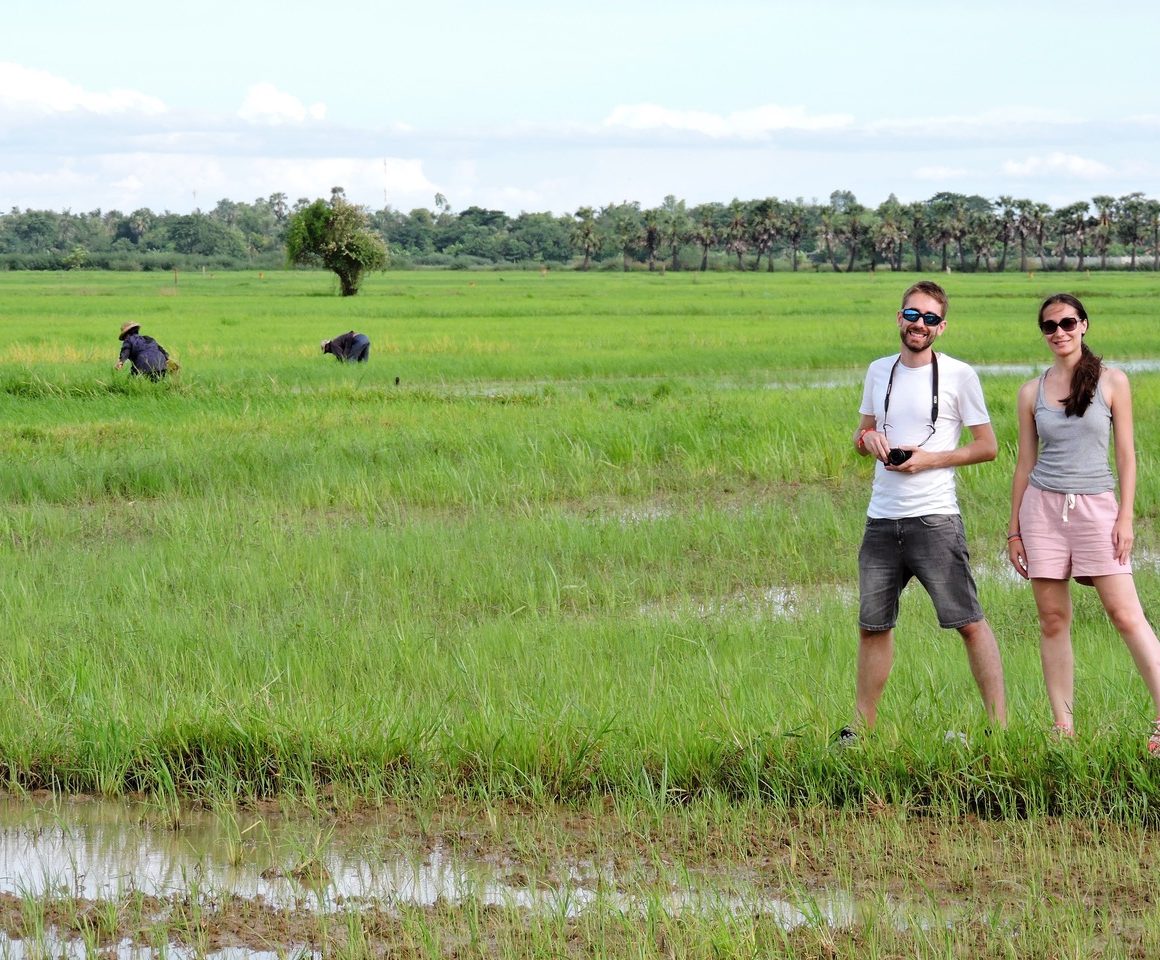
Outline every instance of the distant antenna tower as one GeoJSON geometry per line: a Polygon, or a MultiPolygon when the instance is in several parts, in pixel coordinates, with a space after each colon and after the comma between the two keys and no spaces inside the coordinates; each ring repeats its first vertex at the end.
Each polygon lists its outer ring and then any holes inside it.
{"type": "Polygon", "coordinates": [[[384,181],[383,198],[383,202],[384,210],[388,205],[387,172],[388,166],[386,157],[383,160],[384,181]]]}

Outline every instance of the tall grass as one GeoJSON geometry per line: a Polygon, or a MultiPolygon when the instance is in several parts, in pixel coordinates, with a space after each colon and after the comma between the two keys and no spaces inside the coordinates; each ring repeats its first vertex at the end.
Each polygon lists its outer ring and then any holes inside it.
{"type": "MultiPolygon", "coordinates": [[[[1160,775],[1141,755],[1150,712],[1144,688],[1091,593],[1076,592],[1081,740],[1072,751],[1047,743],[1032,598],[1005,570],[1002,542],[1014,448],[1016,385],[1047,360],[1033,318],[1052,277],[947,278],[952,301],[945,351],[973,362],[1008,365],[983,377],[1002,450],[998,462],[960,471],[960,492],[984,601],[1002,643],[1015,718],[1009,733],[986,732],[957,635],[939,630],[921,590],[906,595],[897,656],[877,738],[852,755],[832,752],[829,737],[850,716],[856,636],[856,557],[871,471],[850,449],[865,363],[896,348],[893,312],[908,277],[450,274],[378,277],[353,301],[332,297],[321,274],[243,276],[0,275],[8,321],[0,336],[0,629],[8,640],[0,688],[0,756],[9,784],[110,793],[138,790],[218,796],[313,792],[336,783],[368,797],[451,794],[539,801],[609,795],[662,806],[713,795],[783,805],[858,805],[877,798],[914,807],[1001,816],[1092,811],[1152,823],[1160,775]],[[112,372],[119,321],[135,318],[182,360],[182,373],[162,384],[142,383],[112,372]],[[371,363],[345,367],[318,353],[317,341],[353,326],[373,337],[371,363]],[[968,733],[966,749],[943,742],[948,728],[968,733]]],[[[1109,359],[1160,357],[1160,330],[1142,320],[1158,284],[1142,274],[1084,277],[1094,347],[1109,359]]],[[[1147,606],[1155,609],[1156,422],[1157,373],[1134,373],[1140,459],[1138,584],[1147,606]]]]}

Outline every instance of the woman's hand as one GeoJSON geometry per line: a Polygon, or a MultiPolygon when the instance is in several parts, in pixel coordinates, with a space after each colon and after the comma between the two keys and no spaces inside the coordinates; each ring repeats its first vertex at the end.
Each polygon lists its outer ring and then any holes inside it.
{"type": "Polygon", "coordinates": [[[1131,517],[1118,517],[1112,529],[1112,542],[1117,561],[1122,565],[1128,564],[1134,541],[1133,523],[1131,517]]]}
{"type": "Polygon", "coordinates": [[[1009,559],[1016,572],[1024,579],[1028,579],[1027,564],[1025,548],[1021,538],[1016,537],[1007,541],[1009,559]]]}

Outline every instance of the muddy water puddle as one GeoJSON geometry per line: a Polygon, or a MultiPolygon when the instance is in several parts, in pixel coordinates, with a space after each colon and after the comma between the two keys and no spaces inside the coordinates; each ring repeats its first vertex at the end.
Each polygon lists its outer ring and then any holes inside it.
{"type": "MultiPolygon", "coordinates": [[[[109,960],[150,960],[163,954],[169,960],[286,960],[287,956],[304,960],[318,960],[324,955],[303,945],[275,950],[262,950],[243,947],[229,947],[207,953],[194,946],[168,945],[161,951],[127,942],[120,942],[101,947],[100,956],[109,960]]],[[[47,957],[57,960],[85,960],[92,955],[91,945],[80,939],[72,939],[56,934],[31,943],[0,934],[0,955],[7,960],[43,960],[47,957]]]]}
{"type": "MultiPolygon", "coordinates": [[[[755,389],[784,392],[806,389],[842,389],[862,385],[865,369],[862,365],[854,368],[807,370],[799,371],[792,375],[760,382],[733,379],[726,376],[697,378],[691,382],[706,383],[718,391],[750,391],[755,389]]],[[[451,383],[427,388],[446,394],[487,399],[516,400],[541,400],[545,390],[560,391],[570,389],[589,390],[594,382],[591,378],[576,381],[543,379],[472,381],[451,383]]],[[[1030,363],[1008,362],[971,364],[981,376],[1018,376],[1030,378],[1042,372],[1047,367],[1043,361],[1030,363]]],[[[1160,372],[1160,359],[1144,358],[1121,360],[1105,357],[1104,362],[1129,374],[1160,372]]],[[[600,383],[614,383],[628,388],[651,389],[671,381],[668,377],[625,376],[594,381],[600,383]]],[[[300,388],[294,388],[293,392],[301,392],[300,388]]]]}
{"type": "Polygon", "coordinates": [[[0,800],[0,957],[212,957],[216,960],[337,956],[495,956],[682,955],[668,937],[716,937],[730,930],[825,944],[837,939],[855,943],[868,932],[899,940],[902,956],[927,936],[963,929],[965,939],[1009,933],[1030,903],[1067,904],[1075,917],[1103,916],[1113,933],[1141,937],[1151,929],[1144,906],[1160,901],[1153,870],[1156,839],[1146,830],[1075,821],[1007,822],[921,817],[875,803],[861,811],[693,808],[661,817],[647,808],[619,810],[613,797],[581,809],[495,804],[463,809],[452,806],[296,807],[210,812],[155,804],[38,797],[0,800]],[[625,949],[608,949],[609,937],[625,949]]]}
{"type": "MultiPolygon", "coordinates": [[[[147,813],[107,802],[40,810],[9,802],[0,805],[0,892],[20,896],[74,897],[89,900],[118,899],[135,890],[160,898],[189,894],[191,888],[216,897],[255,899],[279,908],[329,910],[351,903],[428,906],[472,900],[484,904],[577,913],[595,902],[629,908],[633,898],[612,866],[579,860],[539,865],[544,875],[531,879],[528,868],[506,857],[478,858],[452,853],[438,840],[423,851],[400,852],[388,829],[365,824],[332,833],[290,822],[254,818],[240,822],[205,814],[183,815],[179,828],[160,825],[147,813]]],[[[817,902],[798,909],[783,901],[764,898],[739,877],[701,878],[670,878],[664,904],[670,910],[739,905],[784,916],[786,923],[802,922],[820,909],[817,902]]],[[[848,905],[829,896],[820,905],[825,918],[839,923],[850,912],[848,905]]]]}
{"type": "MultiPolygon", "coordinates": [[[[199,904],[208,914],[224,903],[230,912],[259,911],[267,928],[272,916],[337,917],[354,910],[397,916],[408,908],[454,909],[464,904],[576,919],[592,908],[637,916],[658,909],[667,914],[725,912],[764,916],[788,930],[807,923],[840,926],[852,924],[856,911],[851,896],[824,890],[793,902],[772,896],[748,871],[668,868],[620,853],[594,857],[535,854],[523,861],[501,842],[490,851],[437,834],[426,840],[414,822],[394,823],[390,814],[339,824],[272,814],[169,811],[160,806],[87,800],[25,800],[0,798],[0,899],[14,918],[29,901],[86,904],[85,911],[136,900],[154,923],[164,921],[181,905],[199,904]]],[[[0,956],[85,956],[75,932],[60,933],[49,923],[32,951],[9,921],[0,937],[0,956]]],[[[185,954],[172,942],[165,951],[169,956],[200,955],[255,958],[265,955],[246,946],[185,954]]],[[[105,944],[106,956],[152,956],[130,940],[105,944]]],[[[288,928],[278,935],[283,950],[292,945],[288,928]]],[[[303,944],[296,945],[297,955],[312,955],[303,944]]]]}

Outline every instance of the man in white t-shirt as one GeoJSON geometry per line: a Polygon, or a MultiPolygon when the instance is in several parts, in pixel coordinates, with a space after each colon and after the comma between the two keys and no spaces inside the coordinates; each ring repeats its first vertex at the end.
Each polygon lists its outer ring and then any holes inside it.
{"type": "Polygon", "coordinates": [[[996,640],[979,603],[955,489],[954,467],[994,460],[998,449],[977,374],[969,365],[933,350],[934,343],[946,328],[947,296],[938,284],[923,280],[907,289],[897,316],[901,345],[900,354],[873,361],[867,372],[854,445],[860,454],[878,459],[859,558],[860,636],[857,669],[855,725],[838,733],[843,743],[855,740],[860,726],[871,727],[893,663],[893,636],[902,589],[915,576],[930,595],[941,627],[958,630],[963,639],[970,667],[991,721],[1005,726],[1006,710],[1002,665],[996,640]],[[959,447],[962,427],[969,429],[971,441],[959,447]]]}

